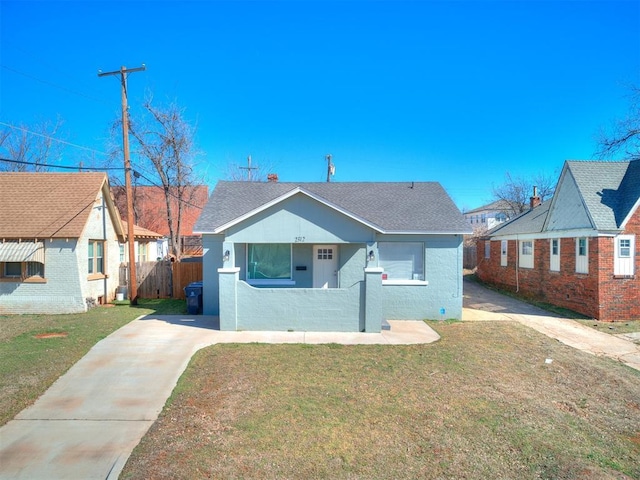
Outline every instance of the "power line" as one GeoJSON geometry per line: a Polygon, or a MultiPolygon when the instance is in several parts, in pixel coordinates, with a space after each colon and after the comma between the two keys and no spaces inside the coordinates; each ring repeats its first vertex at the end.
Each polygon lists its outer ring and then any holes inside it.
{"type": "Polygon", "coordinates": [[[45,168],[57,168],[62,169],[83,170],[96,171],[115,170],[123,170],[123,167],[93,167],[75,166],[55,165],[32,162],[23,161],[3,158],[0,158],[0,161],[9,163],[26,165],[30,165],[37,166],[45,168]]]}
{"type": "Polygon", "coordinates": [[[152,180],[137,171],[133,170],[133,175],[137,178],[139,177],[144,179],[149,182],[152,186],[156,187],[166,192],[171,196],[183,203],[187,205],[195,208],[201,210],[204,208],[198,205],[193,204],[186,200],[185,200],[174,194],[169,190],[165,190],[163,186],[159,185],[152,180]]]}
{"type": "Polygon", "coordinates": [[[33,135],[48,139],[53,141],[77,148],[85,150],[102,155],[109,156],[109,154],[105,152],[99,151],[94,149],[69,142],[47,135],[31,131],[25,128],[10,124],[0,121],[0,125],[3,125],[13,129],[17,129],[33,135]]]}
{"type": "Polygon", "coordinates": [[[1,66],[6,70],[23,76],[39,82],[52,87],[59,89],[68,93],[82,97],[101,103],[105,104],[109,104],[111,103],[102,99],[94,97],[68,88],[43,79],[37,77],[33,75],[22,72],[6,65],[2,64],[1,66]]]}

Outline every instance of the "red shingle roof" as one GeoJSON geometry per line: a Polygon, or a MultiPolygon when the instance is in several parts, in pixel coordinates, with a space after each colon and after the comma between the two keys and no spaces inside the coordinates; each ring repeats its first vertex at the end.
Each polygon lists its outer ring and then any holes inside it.
{"type": "MultiPolygon", "coordinates": [[[[163,189],[153,186],[137,186],[134,190],[134,220],[137,225],[168,237],[169,233],[165,195],[163,189]]],[[[185,236],[193,235],[193,227],[208,199],[208,188],[205,184],[187,188],[187,203],[183,204],[182,221],[180,235],[185,236]]],[[[126,215],[126,198],[123,186],[111,187],[116,203],[122,215],[126,215]]],[[[172,196],[171,205],[174,216],[174,222],[178,221],[176,215],[178,203],[178,199],[172,196]]]]}

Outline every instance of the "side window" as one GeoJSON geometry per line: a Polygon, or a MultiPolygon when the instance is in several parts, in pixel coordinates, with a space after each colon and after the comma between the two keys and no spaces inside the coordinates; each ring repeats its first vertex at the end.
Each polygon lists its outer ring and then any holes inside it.
{"type": "Polygon", "coordinates": [[[614,275],[619,276],[633,276],[635,273],[635,235],[620,235],[614,238],[614,275]]]}
{"type": "Polygon", "coordinates": [[[589,273],[588,256],[588,237],[580,237],[576,239],[576,273],[589,273]]]}
{"type": "Polygon", "coordinates": [[[502,240],[501,243],[501,266],[507,266],[508,264],[508,240],[502,240]]]}
{"type": "Polygon", "coordinates": [[[383,268],[387,280],[424,280],[424,244],[420,242],[378,242],[379,260],[379,266],[383,268]]]}

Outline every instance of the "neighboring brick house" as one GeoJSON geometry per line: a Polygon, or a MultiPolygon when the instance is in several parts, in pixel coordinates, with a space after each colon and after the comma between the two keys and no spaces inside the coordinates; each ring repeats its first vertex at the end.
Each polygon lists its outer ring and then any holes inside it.
{"type": "Polygon", "coordinates": [[[539,199],[532,197],[533,208],[509,222],[494,229],[478,242],[478,265],[477,274],[480,280],[559,306],[564,307],[603,321],[620,321],[640,318],[640,261],[637,238],[640,233],[640,160],[617,162],[591,161],[565,161],[553,199],[538,206],[539,199]]]}
{"type": "Polygon", "coordinates": [[[74,313],[86,311],[93,304],[106,303],[114,299],[119,279],[119,243],[125,239],[119,213],[111,197],[107,176],[103,173],[12,173],[0,173],[0,314],[18,313],[41,314],[74,313]]]}
{"type": "MultiPolygon", "coordinates": [[[[171,241],[168,220],[166,199],[163,189],[155,186],[136,186],[134,190],[134,224],[160,234],[171,241]]],[[[202,241],[201,236],[193,233],[193,227],[208,199],[208,187],[204,185],[196,185],[186,189],[184,196],[185,200],[183,204],[181,224],[179,233],[183,256],[202,255],[202,241]]],[[[126,215],[126,197],[124,187],[116,186],[112,189],[116,204],[122,213],[126,215]]],[[[172,196],[170,202],[172,211],[174,215],[174,226],[177,221],[178,196],[172,196]]],[[[168,251],[171,252],[171,244],[168,251]]]]}

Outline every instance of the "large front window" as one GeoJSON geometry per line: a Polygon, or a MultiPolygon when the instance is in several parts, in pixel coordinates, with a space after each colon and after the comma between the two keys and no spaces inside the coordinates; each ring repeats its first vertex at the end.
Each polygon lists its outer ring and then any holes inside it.
{"type": "Polygon", "coordinates": [[[291,244],[248,244],[247,253],[247,280],[267,281],[272,280],[276,281],[285,280],[291,280],[292,276],[291,269],[292,262],[291,257],[291,244]]]}
{"type": "Polygon", "coordinates": [[[105,274],[104,261],[104,242],[96,240],[90,240],[88,246],[88,274],[105,274]]]}
{"type": "Polygon", "coordinates": [[[388,280],[424,280],[424,244],[419,242],[378,242],[379,260],[379,266],[384,269],[383,279],[388,280]]]}

